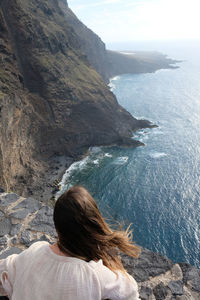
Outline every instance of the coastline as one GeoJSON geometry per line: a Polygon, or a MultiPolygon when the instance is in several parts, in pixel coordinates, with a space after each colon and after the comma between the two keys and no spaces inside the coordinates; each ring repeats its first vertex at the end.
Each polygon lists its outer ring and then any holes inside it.
{"type": "MultiPolygon", "coordinates": [[[[55,196],[59,189],[60,184],[65,173],[70,168],[72,164],[82,160],[89,155],[89,148],[92,147],[98,146],[101,147],[125,147],[134,148],[140,146],[145,146],[145,144],[133,139],[134,138],[125,137],[121,140],[114,144],[98,145],[92,145],[88,146],[88,148],[83,150],[81,148],[78,155],[75,154],[74,157],[64,156],[57,156],[49,160],[50,168],[46,177],[44,181],[44,188],[39,193],[35,190],[33,193],[41,200],[47,203],[53,204],[55,200],[55,196]]],[[[155,62],[159,57],[163,63],[159,66],[154,65],[154,69],[153,70],[137,72],[130,74],[149,73],[153,73],[160,70],[165,69],[175,69],[180,67],[172,65],[183,61],[174,60],[159,52],[141,51],[133,51],[134,54],[132,55],[130,54],[132,51],[128,51],[129,55],[123,54],[129,58],[133,57],[135,58],[142,57],[146,60],[151,58],[155,62]]],[[[138,130],[145,128],[155,128],[159,126],[151,123],[150,121],[141,119],[141,127],[137,128],[133,131],[133,134],[138,130]]],[[[112,88],[111,81],[118,76],[123,75],[127,73],[118,74],[118,73],[109,78],[108,86],[112,92],[112,88]]],[[[121,55],[127,51],[123,51],[121,52],[115,52],[121,55]]]]}
{"type": "Polygon", "coordinates": [[[114,77],[126,74],[140,74],[153,73],[159,70],[166,69],[176,69],[180,67],[175,64],[183,62],[180,60],[173,59],[167,56],[169,55],[156,51],[139,51],[129,50],[119,51],[107,50],[110,63],[112,66],[112,71],[111,69],[109,79],[105,80],[108,85],[110,81],[114,77]]]}
{"type": "MultiPolygon", "coordinates": [[[[58,170],[56,165],[55,170],[56,168],[57,172],[56,177],[52,177],[55,182],[55,184],[50,186],[52,188],[48,191],[45,191],[45,193],[43,197],[48,196],[51,204],[54,203],[57,197],[57,193],[59,194],[60,189],[64,186],[62,182],[64,178],[65,174],[67,177],[70,172],[70,169],[73,165],[74,164],[83,162],[83,160],[88,158],[91,154],[92,150],[96,147],[103,148],[130,148],[134,149],[134,148],[142,146],[142,147],[146,145],[145,144],[139,141],[134,139],[134,135],[133,134],[133,138],[127,139],[126,143],[113,144],[105,145],[92,146],[87,149],[83,154],[78,156],[72,160],[71,158],[67,157],[62,157],[63,164],[62,165],[58,170]]],[[[155,125],[153,125],[149,128],[156,128],[159,126],[155,125]]],[[[141,129],[143,129],[148,128],[147,126],[141,129]]],[[[137,130],[133,132],[137,132],[137,130]]]]}

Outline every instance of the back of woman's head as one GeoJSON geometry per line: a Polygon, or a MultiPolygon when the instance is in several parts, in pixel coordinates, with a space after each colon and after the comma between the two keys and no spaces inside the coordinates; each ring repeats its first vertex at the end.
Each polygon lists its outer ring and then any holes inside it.
{"type": "Polygon", "coordinates": [[[61,251],[62,251],[73,256],[81,258],[87,261],[102,259],[106,266],[113,270],[123,269],[120,258],[118,256],[118,252],[120,251],[134,257],[138,256],[140,251],[138,247],[134,245],[131,240],[131,231],[112,231],[103,218],[93,198],[85,188],[80,186],[74,186],[59,197],[55,205],[54,212],[54,222],[56,230],[58,234],[58,245],[61,251]]]}

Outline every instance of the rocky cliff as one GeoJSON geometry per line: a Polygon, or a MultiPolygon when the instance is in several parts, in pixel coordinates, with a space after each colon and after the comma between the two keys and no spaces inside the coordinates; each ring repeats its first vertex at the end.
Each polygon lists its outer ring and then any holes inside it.
{"type": "Polygon", "coordinates": [[[109,70],[107,54],[106,48],[104,43],[98,35],[97,35],[80,21],[69,7],[66,0],[59,0],[59,5],[65,15],[65,17],[67,21],[71,26],[76,33],[79,38],[80,42],[80,46],[82,51],[86,56],[88,60],[98,73],[107,81],[109,78],[109,73],[108,75],[109,70]]]}
{"type": "MultiPolygon", "coordinates": [[[[200,270],[186,263],[175,263],[159,254],[150,251],[143,248],[139,259],[132,259],[123,255],[123,263],[128,272],[135,278],[138,283],[140,294],[142,300],[191,300],[200,300],[200,270]]],[[[8,194],[0,190],[0,259],[6,258],[9,255],[20,252],[28,247],[34,242],[43,240],[51,243],[55,241],[56,237],[56,233],[54,229],[52,214],[53,214],[53,209],[32,198],[24,198],[12,193],[8,194]]]]}
{"type": "Polygon", "coordinates": [[[47,189],[47,175],[52,173],[52,161],[56,158],[61,156],[66,158],[65,162],[75,158],[84,153],[89,146],[117,144],[124,145],[139,145],[130,138],[134,130],[152,125],[146,121],[139,121],[134,118],[118,104],[116,99],[94,68],[83,50],[83,42],[66,17],[66,11],[63,10],[64,0],[1,0],[0,5],[0,140],[0,183],[8,190],[13,190],[23,195],[34,193],[42,194],[42,186],[47,189]]]}

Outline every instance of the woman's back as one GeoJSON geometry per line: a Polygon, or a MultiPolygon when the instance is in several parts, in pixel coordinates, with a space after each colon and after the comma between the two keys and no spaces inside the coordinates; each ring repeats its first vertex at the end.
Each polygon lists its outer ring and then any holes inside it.
{"type": "Polygon", "coordinates": [[[97,300],[110,298],[111,299],[138,299],[137,285],[132,277],[128,277],[120,272],[117,275],[109,269],[103,265],[101,260],[97,262],[92,261],[88,262],[77,258],[57,255],[51,250],[50,245],[46,242],[37,242],[28,249],[20,254],[11,256],[0,264],[0,272],[7,270],[8,281],[4,273],[3,287],[9,292],[11,300],[33,300],[38,299],[47,300],[97,300]]]}
{"type": "Polygon", "coordinates": [[[17,255],[11,255],[7,259],[0,261],[0,295],[9,295],[9,299],[16,300],[33,300],[37,299],[46,300],[99,300],[104,299],[121,300],[139,300],[137,284],[131,276],[127,274],[122,264],[119,254],[121,252],[129,255],[133,257],[138,257],[140,250],[131,240],[132,233],[129,228],[125,231],[119,230],[112,230],[106,222],[100,212],[94,199],[84,187],[76,186],[71,188],[58,198],[55,204],[53,218],[56,231],[58,236],[55,244],[50,246],[47,242],[38,242],[34,244],[28,249],[17,255]]]}

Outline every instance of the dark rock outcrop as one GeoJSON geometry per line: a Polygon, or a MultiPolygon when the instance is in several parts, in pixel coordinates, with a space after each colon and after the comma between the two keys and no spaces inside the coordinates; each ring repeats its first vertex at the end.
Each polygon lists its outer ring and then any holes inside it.
{"type": "Polygon", "coordinates": [[[168,285],[168,286],[171,291],[173,295],[183,295],[183,282],[180,280],[176,281],[170,281],[168,285]]]}
{"type": "Polygon", "coordinates": [[[182,270],[183,274],[183,280],[184,284],[187,284],[191,286],[192,290],[196,291],[200,293],[200,270],[199,270],[192,266],[186,263],[181,263],[180,266],[182,270]]]}
{"type": "MultiPolygon", "coordinates": [[[[135,259],[125,256],[122,257],[123,264],[129,273],[135,278],[138,283],[141,300],[165,300],[163,299],[169,300],[173,299],[182,300],[199,300],[200,298],[199,282],[200,278],[200,270],[188,264],[181,263],[179,264],[175,264],[167,258],[159,254],[150,251],[143,248],[139,259],[135,259]]],[[[0,196],[0,219],[3,217],[10,225],[9,230],[4,235],[0,234],[0,260],[14,253],[19,253],[28,247],[33,243],[37,241],[47,241],[51,243],[55,242],[56,238],[53,222],[53,209],[50,208],[43,203],[38,201],[34,202],[32,198],[24,198],[20,197],[15,194],[10,194],[2,193],[0,196]],[[22,220],[21,216],[13,215],[20,210],[26,211],[26,215],[22,220]],[[5,200],[10,198],[16,199],[5,206],[5,200]],[[39,205],[32,204],[37,202],[39,205]],[[34,206],[35,210],[33,213],[33,207],[34,206]]]]}
{"type": "Polygon", "coordinates": [[[161,53],[155,51],[149,52],[143,52],[139,51],[129,52],[128,54],[112,51],[107,51],[107,55],[108,63],[109,68],[107,72],[109,78],[114,76],[123,74],[128,73],[132,73],[136,74],[141,73],[150,73],[160,69],[174,69],[179,68],[173,63],[179,62],[169,58],[165,55],[161,53]]]}
{"type": "Polygon", "coordinates": [[[154,297],[155,295],[156,300],[164,300],[166,298],[167,294],[167,289],[163,283],[162,282],[159,284],[155,287],[154,287],[153,291],[154,297]]]}
{"type": "Polygon", "coordinates": [[[154,277],[164,273],[171,269],[173,265],[172,261],[168,259],[168,258],[158,254],[155,254],[150,251],[146,249],[142,249],[142,252],[138,260],[133,260],[128,257],[124,256],[122,258],[125,265],[130,274],[139,282],[147,281],[150,277],[154,277]]]}

